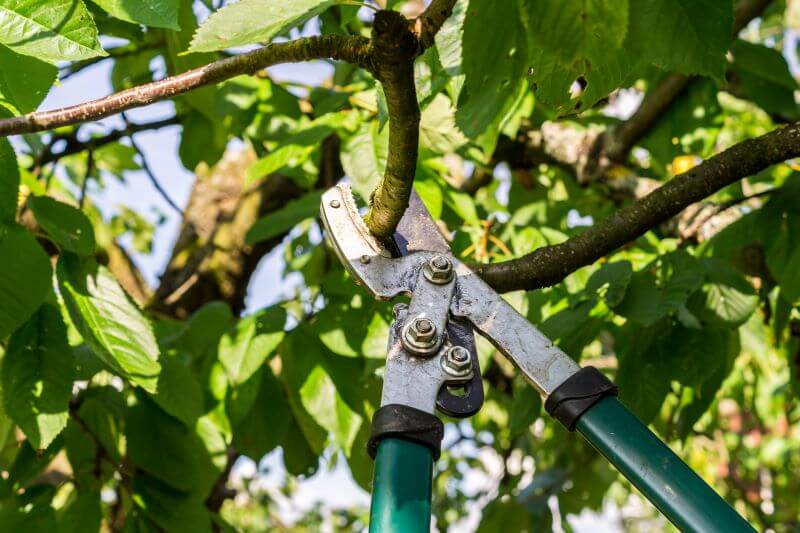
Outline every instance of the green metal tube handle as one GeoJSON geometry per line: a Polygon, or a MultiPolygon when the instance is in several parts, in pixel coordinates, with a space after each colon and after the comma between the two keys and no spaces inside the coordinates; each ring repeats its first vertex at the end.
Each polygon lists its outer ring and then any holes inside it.
{"type": "Polygon", "coordinates": [[[374,465],[373,491],[370,515],[370,533],[429,533],[431,518],[431,501],[433,458],[431,450],[423,445],[401,439],[387,438],[379,443],[374,465]]]}
{"type": "Polygon", "coordinates": [[[576,429],[664,514],[674,525],[684,532],[753,532],[753,528],[725,502],[722,498],[614,397],[606,397],[579,418],[576,429]]]}

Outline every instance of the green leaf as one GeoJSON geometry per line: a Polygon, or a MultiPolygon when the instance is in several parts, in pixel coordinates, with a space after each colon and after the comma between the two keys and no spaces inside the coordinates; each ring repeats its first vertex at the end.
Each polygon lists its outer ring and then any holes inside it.
{"type": "Polygon", "coordinates": [[[237,450],[257,461],[276,447],[285,442],[288,432],[291,413],[281,384],[272,373],[267,365],[250,379],[256,381],[257,393],[247,413],[234,424],[234,436],[233,445],[237,450]]]}
{"type": "Polygon", "coordinates": [[[726,64],[725,55],[732,39],[733,11],[732,2],[715,0],[636,0],[630,2],[629,26],[628,37],[624,45],[631,53],[647,60],[664,71],[675,71],[687,74],[701,74],[711,76],[723,83],[726,64]]]}
{"type": "Polygon", "coordinates": [[[2,362],[2,391],[4,405],[7,413],[21,428],[36,449],[46,448],[65,427],[69,417],[69,404],[72,394],[72,383],[75,375],[72,351],[67,341],[66,330],[59,312],[55,307],[45,303],[29,321],[12,335],[2,362]]]}
{"type": "Polygon", "coordinates": [[[98,32],[90,14],[82,0],[6,0],[0,6],[0,42],[17,53],[27,55],[54,64],[63,61],[74,61],[107,55],[103,50],[98,40],[98,32]]]}
{"type": "Polygon", "coordinates": [[[349,407],[340,396],[333,381],[323,367],[317,365],[307,377],[300,390],[300,397],[303,405],[314,419],[318,423],[332,434],[346,455],[350,455],[352,446],[363,419],[349,407]]]}
{"type": "Polygon", "coordinates": [[[798,85],[791,73],[785,58],[779,50],[737,39],[733,44],[731,48],[733,59],[732,69],[741,84],[743,90],[747,97],[769,113],[779,114],[793,120],[798,117],[798,106],[794,99],[794,92],[798,89],[798,85]]]}
{"type": "Polygon", "coordinates": [[[154,398],[157,404],[166,412],[191,427],[204,412],[204,400],[203,389],[189,366],[177,356],[165,355],[160,359],[161,371],[158,378],[157,393],[154,398]]]}
{"type": "Polygon", "coordinates": [[[38,223],[58,246],[64,250],[83,256],[87,256],[93,254],[95,250],[95,243],[94,232],[90,221],[79,209],[45,196],[39,196],[29,198],[28,204],[35,216],[38,223]]]}
{"type": "Polygon", "coordinates": [[[439,154],[448,154],[454,152],[467,143],[467,139],[457,126],[455,120],[455,110],[450,100],[442,94],[438,94],[422,112],[420,126],[420,139],[421,145],[439,154]]]}
{"type": "Polygon", "coordinates": [[[226,135],[220,135],[220,130],[215,123],[200,112],[195,111],[190,113],[182,120],[183,130],[179,147],[179,155],[182,163],[189,170],[194,171],[201,162],[205,162],[208,166],[212,166],[218,162],[224,153],[227,143],[226,135]]]}
{"type": "Polygon", "coordinates": [[[235,386],[241,384],[248,380],[274,351],[284,338],[284,327],[286,320],[286,311],[280,307],[271,307],[241,319],[227,332],[220,338],[219,349],[219,358],[223,365],[230,381],[235,386]]]}
{"type": "Polygon", "coordinates": [[[295,168],[300,166],[309,159],[325,138],[334,132],[333,128],[323,125],[317,125],[303,130],[293,135],[278,145],[266,156],[257,160],[248,170],[247,181],[251,182],[268,176],[285,168],[295,168]]]}
{"type": "Polygon", "coordinates": [[[20,177],[19,168],[15,153],[10,143],[5,137],[0,140],[0,228],[6,224],[13,224],[16,218],[18,204],[20,177]]]}
{"type": "Polygon", "coordinates": [[[0,105],[10,105],[15,114],[24,114],[35,110],[47,95],[56,78],[57,67],[33,57],[17,54],[5,46],[0,45],[0,105]]]}
{"type": "Polygon", "coordinates": [[[178,10],[179,0],[140,0],[133,2],[126,0],[91,0],[112,16],[121,20],[153,27],[167,28],[176,30],[180,29],[178,22],[178,10]]]}
{"type": "MultiPolygon", "coordinates": [[[[132,488],[133,493],[132,498],[135,506],[126,517],[126,526],[132,521],[138,529],[131,529],[137,533],[151,533],[156,531],[177,532],[183,531],[200,532],[204,533],[213,531],[211,523],[211,517],[203,502],[208,493],[188,492],[178,490],[149,473],[137,472],[133,479],[132,488]]],[[[154,446],[158,446],[158,442],[154,442],[154,446]]]]}
{"type": "Polygon", "coordinates": [[[592,295],[600,291],[604,291],[604,297],[609,307],[613,307],[622,301],[627,287],[630,282],[632,275],[632,267],[630,262],[626,261],[604,264],[600,269],[593,273],[586,285],[585,292],[588,295],[592,295]]]}
{"type": "Polygon", "coordinates": [[[702,262],[708,277],[707,281],[689,302],[689,309],[704,325],[712,327],[735,328],[745,323],[756,309],[758,304],[758,296],[753,288],[742,275],[729,264],[723,261],[710,259],[702,262]]]}
{"type": "Polygon", "coordinates": [[[220,338],[235,321],[229,306],[225,302],[217,301],[205,304],[199,309],[183,324],[183,328],[172,338],[164,340],[168,345],[186,353],[195,358],[199,357],[212,348],[216,349],[220,338]]]}
{"type": "Polygon", "coordinates": [[[33,235],[22,227],[14,225],[6,228],[0,227],[0,255],[3,259],[0,263],[0,339],[4,338],[29,318],[40,305],[51,288],[51,279],[52,271],[49,258],[39,245],[33,235]]]}
{"type": "Polygon", "coordinates": [[[230,4],[210,16],[200,27],[192,40],[189,52],[213,51],[256,43],[265,43],[312,18],[339,1],[337,0],[241,0],[234,4],[230,4]]]}
{"type": "Polygon", "coordinates": [[[125,418],[127,450],[128,458],[139,468],[173,488],[185,492],[206,496],[217,475],[218,470],[214,465],[202,441],[193,430],[165,413],[151,400],[143,394],[137,394],[137,403],[128,408],[125,418]]]}
{"type": "Polygon", "coordinates": [[[461,71],[465,77],[464,84],[458,99],[456,119],[458,125],[467,136],[475,137],[483,133],[487,127],[509,111],[516,98],[516,87],[525,77],[527,45],[525,29],[522,25],[517,2],[489,2],[472,0],[465,15],[462,39],[462,54],[461,71]],[[492,38],[487,38],[487,32],[492,33],[492,38]]]}
{"type": "Polygon", "coordinates": [[[656,261],[633,275],[624,297],[614,309],[616,313],[632,321],[647,325],[651,325],[661,318],[675,312],[684,305],[689,295],[699,288],[705,276],[705,270],[699,262],[682,249],[661,257],[656,261]]]}
{"type": "Polygon", "coordinates": [[[78,411],[78,415],[83,423],[95,438],[106,454],[114,461],[122,461],[124,437],[121,427],[124,416],[125,400],[120,392],[110,386],[91,387],[82,394],[83,399],[78,411]]]}
{"type": "Polygon", "coordinates": [[[312,449],[295,417],[291,417],[287,433],[286,440],[283,446],[284,463],[288,472],[296,476],[310,476],[317,470],[319,459],[318,454],[312,449]]]}
{"type": "Polygon", "coordinates": [[[69,503],[57,512],[58,526],[57,530],[61,533],[82,533],[100,530],[102,518],[101,497],[99,493],[80,490],[69,503]]]}
{"type": "Polygon", "coordinates": [[[542,405],[541,397],[531,385],[521,377],[514,378],[513,389],[513,402],[510,410],[509,425],[509,431],[512,438],[524,433],[540,414],[542,405]]]}
{"type": "Polygon", "coordinates": [[[363,122],[354,135],[348,138],[342,146],[341,161],[345,172],[350,179],[353,190],[365,199],[369,199],[375,187],[384,174],[387,160],[389,132],[387,127],[380,131],[377,121],[363,122]]]}
{"type": "Polygon", "coordinates": [[[589,0],[566,2],[555,0],[524,0],[523,15],[527,22],[526,27],[531,45],[555,55],[562,61],[569,63],[584,61],[590,62],[620,47],[626,35],[628,22],[628,0],[589,0]]]}
{"type": "Polygon", "coordinates": [[[246,242],[250,245],[276,237],[288,231],[296,225],[304,220],[318,215],[322,191],[312,191],[295,200],[288,202],[284,207],[261,218],[251,227],[246,236],[246,242]]]}
{"type": "Polygon", "coordinates": [[[159,351],[150,323],[120,286],[108,270],[92,261],[83,262],[76,256],[66,253],[60,256],[57,267],[57,276],[60,293],[73,323],[91,350],[115,372],[152,393],[156,393],[158,378],[161,368],[158,361],[159,351]]]}

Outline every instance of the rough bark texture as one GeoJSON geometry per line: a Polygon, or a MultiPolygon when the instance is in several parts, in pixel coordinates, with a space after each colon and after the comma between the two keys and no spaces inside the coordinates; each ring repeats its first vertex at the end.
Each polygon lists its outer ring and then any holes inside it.
{"type": "Polygon", "coordinates": [[[251,248],[245,244],[245,233],[261,215],[280,207],[301,194],[301,190],[290,180],[279,175],[269,176],[260,187],[250,190],[244,188],[246,171],[256,158],[251,151],[227,152],[222,160],[211,169],[198,168],[197,177],[173,251],[150,305],[153,311],[182,320],[208,301],[219,300],[227,302],[236,313],[242,311],[247,282],[255,267],[256,259],[280,242],[280,237],[251,248]]]}
{"type": "Polygon", "coordinates": [[[560,244],[541,248],[520,258],[502,263],[476,266],[476,272],[498,291],[528,290],[556,284],[574,271],[593,262],[674,216],[688,206],[703,199],[727,185],[758,172],[776,163],[800,156],[800,124],[795,123],[757,138],[746,140],[707,160],[691,170],[674,178],[645,197],[624,207],[609,217],[599,222],[581,234],[560,244]]]}
{"type": "Polygon", "coordinates": [[[372,59],[373,65],[372,72],[381,83],[386,97],[389,120],[389,147],[385,172],[383,177],[373,194],[365,221],[372,232],[380,239],[389,239],[393,233],[408,204],[415,173],[418,152],[420,112],[415,89],[413,60],[419,54],[419,42],[409,28],[407,20],[397,12],[381,11],[376,14],[372,31],[373,48],[372,59]]]}
{"type": "MultiPolygon", "coordinates": [[[[253,187],[244,187],[247,170],[255,160],[255,155],[249,149],[236,152],[229,152],[211,169],[198,167],[197,177],[171,257],[150,304],[150,309],[160,314],[180,319],[186,318],[206,303],[213,300],[226,301],[236,315],[243,310],[249,281],[261,258],[279,244],[285,235],[280,235],[252,246],[245,243],[246,233],[257,219],[282,208],[288,202],[299,197],[304,191],[288,178],[275,174],[266,177],[253,187]]],[[[320,176],[317,187],[330,187],[342,177],[343,173],[338,157],[339,138],[331,137],[324,141],[320,176]]]]}

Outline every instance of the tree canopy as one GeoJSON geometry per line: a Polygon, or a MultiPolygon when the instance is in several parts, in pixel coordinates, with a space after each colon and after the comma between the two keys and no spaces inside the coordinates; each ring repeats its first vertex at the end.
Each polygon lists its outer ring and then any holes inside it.
{"type": "MultiPolygon", "coordinates": [[[[800,401],[800,220],[798,42],[800,3],[795,0],[236,0],[0,0],[0,526],[10,531],[232,531],[352,529],[364,528],[368,510],[357,504],[334,512],[310,505],[289,525],[280,511],[281,499],[295,495],[298,482],[343,460],[358,485],[369,492],[373,465],[365,450],[372,415],[378,407],[392,304],[374,301],[352,282],[325,240],[318,216],[321,192],[345,178],[363,203],[365,223],[381,239],[391,238],[414,186],[458,256],[575,360],[601,368],[619,385],[621,399],[759,530],[794,531],[800,522],[800,401]],[[100,193],[134,174],[144,176],[182,222],[157,285],[148,284],[136,264],[152,253],[161,215],[119,206],[100,193]],[[185,206],[171,199],[136,135],[166,128],[180,129],[179,160],[196,178],[185,206]],[[109,65],[112,95],[62,108],[38,110],[51,89],[102,63],[109,65]],[[265,257],[280,257],[279,303],[243,314],[254,272],[265,257]],[[258,461],[272,452],[287,472],[275,491],[230,472],[240,456],[258,461]],[[331,74],[311,87],[278,80],[268,68],[302,61],[331,74]],[[137,122],[124,112],[160,101],[171,101],[169,117],[137,122]],[[112,115],[121,117],[120,127],[97,122],[112,115]]],[[[626,529],[663,527],[662,518],[589,446],[547,417],[536,394],[483,339],[478,351],[487,395],[484,409],[467,421],[450,420],[434,483],[434,523],[441,531],[462,529],[477,512],[480,531],[570,529],[574,515],[616,504],[626,529]]]]}

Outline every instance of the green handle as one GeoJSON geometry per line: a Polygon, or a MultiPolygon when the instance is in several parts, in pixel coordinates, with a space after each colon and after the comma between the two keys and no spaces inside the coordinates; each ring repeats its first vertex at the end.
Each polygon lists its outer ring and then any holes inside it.
{"type": "Polygon", "coordinates": [[[664,514],[676,527],[685,532],[753,532],[753,528],[725,502],[722,498],[614,397],[606,397],[578,419],[577,430],[664,514]]]}
{"type": "Polygon", "coordinates": [[[431,450],[419,444],[399,439],[387,438],[379,443],[376,456],[373,483],[372,505],[370,515],[370,533],[429,533],[431,517],[431,497],[433,460],[431,450]]]}

